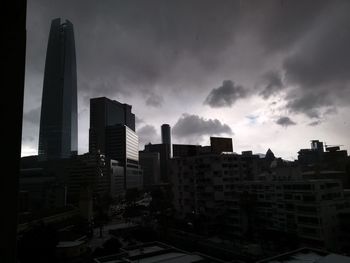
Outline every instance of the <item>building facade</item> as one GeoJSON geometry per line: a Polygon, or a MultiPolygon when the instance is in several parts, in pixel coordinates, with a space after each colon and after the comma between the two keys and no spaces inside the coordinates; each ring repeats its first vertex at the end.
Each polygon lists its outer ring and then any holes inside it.
{"type": "Polygon", "coordinates": [[[68,170],[67,187],[67,201],[70,203],[78,203],[81,191],[82,188],[89,187],[92,193],[96,197],[101,197],[110,194],[111,178],[111,169],[110,162],[106,161],[104,156],[101,154],[89,153],[84,154],[76,156],[71,158],[70,163],[66,168],[68,170]]]}
{"type": "Polygon", "coordinates": [[[140,151],[139,154],[140,160],[140,164],[143,170],[143,185],[145,189],[149,189],[152,185],[158,184],[160,181],[160,154],[157,152],[148,152],[140,151]]]}
{"type": "Polygon", "coordinates": [[[172,145],[173,153],[173,157],[187,157],[194,156],[198,155],[201,147],[200,145],[192,145],[178,144],[174,144],[172,145]]]}
{"type": "Polygon", "coordinates": [[[161,134],[162,140],[162,144],[165,144],[169,145],[169,157],[167,158],[171,158],[171,129],[169,124],[163,124],[161,127],[161,134]]]}
{"type": "Polygon", "coordinates": [[[116,124],[125,125],[130,129],[135,132],[135,115],[131,112],[132,106],[127,104],[123,104],[117,101],[109,99],[105,97],[101,97],[99,98],[94,98],[90,100],[90,119],[89,142],[89,151],[96,151],[100,150],[101,153],[105,153],[106,149],[106,137],[105,139],[106,130],[105,132],[106,127],[116,125],[116,124]]]}
{"type": "Polygon", "coordinates": [[[168,144],[152,144],[150,143],[146,145],[145,146],[144,152],[148,152],[159,153],[160,159],[160,181],[163,183],[168,183],[169,181],[169,171],[170,151],[170,145],[168,144]]]}
{"type": "Polygon", "coordinates": [[[106,156],[114,160],[118,161],[119,165],[123,167],[124,171],[124,189],[137,188],[141,189],[143,184],[142,181],[142,170],[139,164],[138,137],[136,133],[126,125],[117,124],[112,126],[107,126],[105,130],[106,152],[106,156]]]}
{"type": "Polygon", "coordinates": [[[77,117],[77,84],[76,63],[75,44],[73,28],[73,24],[68,20],[61,24],[60,18],[52,20],[47,49],[45,67],[42,100],[39,139],[39,156],[41,160],[60,158],[68,158],[73,154],[77,153],[78,132],[77,117]]]}
{"type": "MultiPolygon", "coordinates": [[[[138,146],[138,137],[135,131],[135,115],[131,112],[132,106],[127,104],[123,104],[117,101],[103,97],[98,98],[94,98],[90,100],[90,119],[89,142],[89,152],[97,152],[105,154],[108,159],[117,161],[119,166],[123,167],[123,192],[129,188],[142,188],[142,170],[139,165],[138,146]]],[[[117,180],[120,181],[119,176],[117,180]]]]}
{"type": "Polygon", "coordinates": [[[219,154],[223,152],[233,152],[232,138],[213,137],[210,137],[211,152],[217,154],[219,154]]]}
{"type": "Polygon", "coordinates": [[[337,217],[343,206],[344,202],[343,190],[341,182],[337,180],[295,180],[300,177],[269,177],[262,181],[255,179],[260,177],[260,160],[247,153],[241,154],[211,154],[180,158],[172,158],[170,168],[171,181],[174,196],[173,203],[179,218],[189,218],[193,215],[203,216],[209,222],[216,222],[225,228],[224,234],[231,239],[239,241],[246,240],[264,240],[268,236],[276,235],[281,236],[286,235],[295,236],[300,243],[316,247],[331,249],[337,249],[337,230],[338,224],[337,217]]]}

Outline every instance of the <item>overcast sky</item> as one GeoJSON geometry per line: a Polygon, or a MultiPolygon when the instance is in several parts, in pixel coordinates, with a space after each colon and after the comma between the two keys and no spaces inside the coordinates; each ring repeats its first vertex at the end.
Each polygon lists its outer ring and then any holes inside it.
{"type": "Polygon", "coordinates": [[[80,0],[33,0],[28,2],[27,25],[27,46],[22,155],[37,154],[43,75],[47,43],[51,20],[58,17],[70,20],[74,25],[77,60],[79,126],[79,154],[88,151],[89,98],[103,96],[125,103],[131,104],[137,117],[136,124],[142,150],[144,142],[160,143],[160,125],[165,122],[172,126],[172,143],[208,144],[210,135],[233,137],[235,153],[250,149],[257,153],[265,153],[269,147],[276,155],[289,159],[296,158],[299,148],[309,148],[311,139],[318,139],[332,145],[341,144],[344,149],[350,150],[350,106],[350,0],[315,1],[273,0],[269,1],[201,0],[158,0],[121,1],[113,0],[96,1],[80,0]]]}

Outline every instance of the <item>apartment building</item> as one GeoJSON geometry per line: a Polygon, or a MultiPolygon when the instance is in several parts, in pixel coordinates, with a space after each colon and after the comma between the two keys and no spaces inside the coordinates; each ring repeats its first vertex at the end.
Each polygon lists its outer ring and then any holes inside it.
{"type": "Polygon", "coordinates": [[[242,154],[222,154],[200,155],[189,157],[173,158],[170,163],[170,173],[174,196],[174,206],[180,219],[194,214],[202,215],[208,219],[216,219],[225,226],[225,235],[237,240],[244,238],[258,239],[271,233],[287,233],[296,236],[301,243],[322,248],[335,249],[337,245],[337,238],[338,214],[344,202],[342,183],[336,180],[321,179],[317,180],[303,180],[298,176],[288,176],[283,179],[275,180],[268,178],[264,180],[259,180],[261,171],[260,167],[264,164],[264,159],[246,152],[242,154]]]}

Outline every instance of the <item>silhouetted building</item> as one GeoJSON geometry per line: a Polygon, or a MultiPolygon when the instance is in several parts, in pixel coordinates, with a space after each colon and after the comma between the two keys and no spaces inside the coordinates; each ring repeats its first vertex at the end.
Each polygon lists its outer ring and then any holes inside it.
{"type": "Polygon", "coordinates": [[[206,219],[201,222],[203,226],[200,231],[210,233],[211,229],[217,234],[220,229],[224,229],[224,235],[230,238],[238,240],[264,240],[268,236],[275,236],[275,244],[279,243],[279,238],[288,235],[295,236],[301,244],[330,249],[337,249],[337,216],[344,202],[343,188],[340,180],[310,180],[300,179],[297,165],[294,170],[294,163],[278,164],[276,158],[273,162],[282,170],[272,169],[271,179],[262,181],[254,179],[259,177],[261,164],[258,155],[254,155],[246,151],[242,155],[230,153],[201,155],[171,159],[170,166],[171,183],[174,195],[173,204],[176,210],[176,216],[186,220],[194,215],[206,219]]]}
{"type": "Polygon", "coordinates": [[[162,142],[164,144],[171,144],[171,129],[169,124],[164,124],[161,126],[161,130],[162,142]]]}
{"type": "Polygon", "coordinates": [[[267,162],[271,163],[275,158],[275,156],[271,149],[269,148],[266,153],[264,158],[267,162]]]}
{"type": "Polygon", "coordinates": [[[36,212],[50,209],[59,208],[66,206],[67,200],[67,183],[65,179],[67,178],[66,165],[64,165],[69,163],[70,159],[51,159],[44,161],[39,161],[37,156],[21,157],[21,165],[19,183],[19,189],[21,193],[21,204],[20,212],[36,212]]]}
{"type": "Polygon", "coordinates": [[[117,124],[112,126],[107,126],[105,130],[106,154],[107,157],[118,161],[119,165],[124,168],[124,189],[135,188],[142,188],[142,171],[139,164],[138,137],[136,133],[126,125],[117,124]]]}
{"type": "Polygon", "coordinates": [[[208,154],[212,154],[212,147],[210,146],[203,146],[199,147],[199,154],[202,155],[208,154]]]}
{"type": "Polygon", "coordinates": [[[105,132],[106,127],[116,125],[116,124],[125,125],[130,129],[135,132],[135,115],[131,112],[132,106],[127,104],[123,104],[117,101],[109,99],[105,97],[98,98],[94,98],[90,100],[90,119],[89,142],[89,151],[95,151],[100,150],[101,153],[106,153],[106,130],[105,132]]]}
{"type": "Polygon", "coordinates": [[[339,236],[339,251],[344,253],[348,253],[349,256],[350,246],[350,223],[349,225],[350,219],[350,207],[346,207],[346,208],[340,211],[337,219],[339,223],[339,232],[338,230],[339,236]]]}
{"type": "Polygon", "coordinates": [[[245,180],[256,180],[257,176],[261,170],[259,166],[260,164],[260,159],[259,155],[255,154],[254,155],[252,151],[242,151],[241,158],[242,160],[245,164],[244,168],[246,172],[245,175],[245,180]]]}
{"type": "Polygon", "coordinates": [[[339,179],[342,181],[344,188],[350,188],[350,158],[348,155],[346,150],[340,150],[340,146],[332,146],[326,145],[324,152],[323,143],[317,140],[313,140],[311,143],[311,149],[301,149],[298,153],[298,160],[301,166],[301,169],[305,178],[318,179],[339,179]]]}
{"type": "Polygon", "coordinates": [[[163,124],[161,127],[161,134],[162,140],[162,144],[166,144],[170,145],[169,150],[170,148],[169,155],[169,159],[171,156],[171,129],[169,124],[163,124]]]}
{"type": "Polygon", "coordinates": [[[22,175],[25,174],[25,176],[22,176],[19,183],[22,200],[21,201],[23,202],[20,208],[20,212],[35,212],[65,207],[66,203],[67,187],[62,183],[57,180],[55,176],[50,176],[41,168],[37,168],[33,169],[26,169],[21,171],[22,175]]]}
{"type": "Polygon", "coordinates": [[[187,157],[194,156],[198,155],[201,147],[200,145],[192,145],[178,144],[174,144],[172,145],[173,153],[173,157],[187,157]]]}
{"type": "Polygon", "coordinates": [[[32,155],[34,156],[29,156],[21,157],[21,160],[20,165],[21,169],[34,168],[40,168],[41,166],[41,162],[39,160],[38,155],[32,155]]]}
{"type": "Polygon", "coordinates": [[[211,149],[212,153],[219,154],[223,152],[233,152],[232,139],[232,138],[213,137],[210,137],[210,139],[211,149]]]}
{"type": "Polygon", "coordinates": [[[110,160],[111,170],[112,168],[111,175],[111,186],[110,193],[113,198],[117,198],[123,195],[124,191],[124,184],[125,186],[124,180],[125,182],[124,175],[124,167],[121,165],[120,165],[118,161],[114,160],[110,160]]]}
{"type": "Polygon", "coordinates": [[[91,190],[92,194],[96,197],[100,197],[110,194],[111,174],[111,169],[110,162],[106,160],[104,155],[96,153],[88,153],[76,156],[71,158],[69,165],[66,168],[68,172],[67,186],[68,188],[67,195],[67,199],[68,203],[78,204],[80,195],[82,189],[87,187],[91,190]]]}
{"type": "MultiPolygon", "coordinates": [[[[123,167],[123,191],[129,188],[142,188],[142,171],[139,166],[138,145],[138,137],[135,131],[135,115],[131,112],[132,106],[127,104],[123,104],[117,101],[103,97],[90,99],[90,120],[89,143],[89,152],[100,152],[105,154],[108,159],[118,161],[118,166],[123,167]]],[[[121,178],[117,177],[117,181],[119,182],[121,178]]]]}
{"type": "Polygon", "coordinates": [[[160,154],[157,152],[149,152],[141,151],[139,152],[140,164],[143,170],[143,184],[145,189],[150,189],[152,185],[158,184],[160,180],[160,154]]]}
{"type": "Polygon", "coordinates": [[[159,153],[160,165],[160,178],[158,183],[168,183],[169,179],[168,174],[168,164],[171,157],[171,130],[169,125],[164,123],[161,127],[162,144],[152,144],[150,143],[146,145],[143,152],[155,153],[159,153]]]}
{"type": "Polygon", "coordinates": [[[311,143],[311,148],[309,149],[301,149],[298,153],[298,160],[302,166],[312,166],[320,162],[321,162],[323,155],[324,151],[323,147],[323,143],[317,140],[312,140],[311,143]]]}
{"type": "Polygon", "coordinates": [[[170,158],[169,159],[170,153],[169,155],[170,149],[170,145],[168,144],[152,144],[150,143],[146,145],[145,146],[144,152],[154,152],[159,153],[160,159],[160,178],[161,182],[166,183],[169,181],[168,172],[168,165],[170,158]]]}
{"type": "Polygon", "coordinates": [[[254,166],[247,165],[248,160],[239,154],[206,154],[188,157],[173,158],[170,162],[170,175],[174,193],[174,206],[182,217],[193,213],[204,213],[206,216],[215,218],[223,211],[225,198],[229,197],[225,193],[230,191],[230,187],[236,182],[250,179],[255,172],[254,166]]]}
{"type": "Polygon", "coordinates": [[[68,158],[73,154],[77,154],[78,129],[77,124],[77,85],[75,45],[73,27],[72,23],[68,20],[61,24],[60,17],[52,21],[47,49],[45,67],[42,100],[39,139],[39,156],[41,159],[68,158]]]}

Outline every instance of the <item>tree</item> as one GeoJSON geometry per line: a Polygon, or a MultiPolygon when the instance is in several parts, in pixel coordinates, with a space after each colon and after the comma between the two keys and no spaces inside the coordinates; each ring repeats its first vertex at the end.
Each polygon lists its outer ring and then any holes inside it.
{"type": "Polygon", "coordinates": [[[135,206],[136,201],[137,199],[140,195],[140,193],[138,189],[136,188],[129,188],[131,189],[127,189],[125,196],[125,198],[127,205],[130,205],[135,206]]]}

